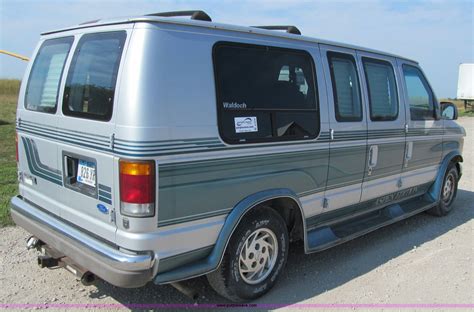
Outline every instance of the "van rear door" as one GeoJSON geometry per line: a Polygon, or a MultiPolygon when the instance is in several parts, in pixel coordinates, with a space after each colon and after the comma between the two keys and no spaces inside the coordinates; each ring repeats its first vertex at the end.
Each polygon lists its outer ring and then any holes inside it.
{"type": "Polygon", "coordinates": [[[116,201],[114,197],[114,187],[115,161],[112,152],[112,148],[115,125],[113,114],[116,90],[122,56],[127,36],[125,30],[94,33],[86,33],[79,37],[68,71],[63,96],[60,102],[62,116],[57,122],[58,132],[61,136],[57,151],[57,157],[62,170],[64,185],[60,198],[64,208],[61,214],[62,218],[110,241],[115,241],[115,234],[114,205],[116,201]]]}
{"type": "Polygon", "coordinates": [[[59,118],[57,113],[58,107],[57,102],[59,86],[61,82],[61,78],[66,61],[74,41],[74,36],[65,37],[45,40],[40,43],[31,68],[27,71],[21,87],[17,111],[17,132],[19,161],[18,166],[20,181],[20,193],[25,199],[42,207],[52,213],[61,216],[61,210],[57,200],[62,188],[62,176],[57,157],[57,145],[54,139],[56,135],[56,128],[59,118]]]}

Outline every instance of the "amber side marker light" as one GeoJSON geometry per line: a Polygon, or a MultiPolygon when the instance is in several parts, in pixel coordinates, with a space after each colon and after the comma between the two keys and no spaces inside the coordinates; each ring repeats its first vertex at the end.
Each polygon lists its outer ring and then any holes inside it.
{"type": "Polygon", "coordinates": [[[155,215],[155,161],[150,161],[120,160],[119,164],[120,180],[120,207],[122,215],[125,215],[131,217],[151,217],[155,215]]]}

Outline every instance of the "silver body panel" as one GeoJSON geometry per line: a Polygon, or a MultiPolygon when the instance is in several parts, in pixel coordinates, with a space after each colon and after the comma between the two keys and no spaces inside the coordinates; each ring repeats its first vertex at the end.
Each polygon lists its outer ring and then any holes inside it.
{"type": "MultiPolygon", "coordinates": [[[[21,86],[17,116],[17,127],[19,139],[19,173],[34,176],[43,172],[62,176],[64,152],[96,159],[98,182],[104,195],[93,198],[64,187],[60,179],[54,183],[38,176],[34,185],[20,181],[20,195],[64,222],[95,235],[108,244],[136,252],[150,251],[154,254],[153,270],[157,273],[161,261],[198,250],[207,250],[215,244],[229,214],[238,203],[251,195],[268,190],[284,188],[294,192],[302,205],[303,225],[306,220],[400,190],[434,181],[440,164],[446,155],[455,150],[462,150],[464,132],[455,122],[442,120],[419,122],[411,122],[401,68],[402,63],[417,64],[407,59],[362,48],[262,30],[201,22],[184,22],[161,18],[143,17],[87,25],[46,34],[38,46],[46,39],[74,36],[75,40],[65,65],[58,96],[58,109],[55,115],[29,111],[24,108],[25,83],[21,86]],[[212,51],[214,44],[220,40],[306,50],[314,60],[319,104],[320,132],[318,137],[311,140],[253,144],[249,146],[229,145],[220,138],[218,129],[212,51]],[[106,122],[64,116],[61,110],[63,91],[73,52],[79,38],[86,33],[104,32],[125,29],[127,38],[119,68],[112,119],[106,122]],[[132,218],[121,215],[118,165],[121,158],[155,160],[157,176],[156,187],[156,215],[148,218],[132,218]],[[326,51],[349,53],[356,59],[364,113],[362,122],[349,123],[337,122],[334,116],[334,103],[326,51]],[[367,89],[361,58],[365,56],[389,61],[394,66],[399,98],[399,116],[394,122],[370,122],[367,89]],[[370,175],[367,169],[367,151],[372,146],[377,146],[378,154],[377,164],[370,175]],[[97,204],[107,205],[110,213],[104,214],[96,209],[97,204]],[[411,159],[406,159],[406,146],[412,149],[411,159]],[[32,161],[44,167],[35,171],[32,161]]],[[[28,81],[31,68],[30,62],[23,81],[28,81]]]]}

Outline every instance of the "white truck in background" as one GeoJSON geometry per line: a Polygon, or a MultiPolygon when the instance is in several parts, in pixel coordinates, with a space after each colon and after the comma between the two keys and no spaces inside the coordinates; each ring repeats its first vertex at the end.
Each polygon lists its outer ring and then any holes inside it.
{"type": "Polygon", "coordinates": [[[460,100],[464,100],[464,104],[466,111],[468,106],[474,106],[474,63],[461,63],[459,66],[459,75],[458,80],[457,99],[460,100]]]}

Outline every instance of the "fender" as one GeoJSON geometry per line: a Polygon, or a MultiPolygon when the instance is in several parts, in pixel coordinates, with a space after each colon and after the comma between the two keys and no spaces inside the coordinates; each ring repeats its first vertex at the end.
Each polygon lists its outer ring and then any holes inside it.
{"type": "Polygon", "coordinates": [[[303,220],[303,227],[306,228],[304,215],[301,203],[295,193],[289,189],[273,189],[259,192],[249,196],[244,199],[237,204],[227,217],[222,229],[210,255],[203,259],[194,263],[185,265],[169,271],[161,273],[155,276],[154,281],[155,284],[165,284],[195,277],[209,273],[217,269],[221,262],[226,248],[234,231],[246,213],[259,204],[268,200],[279,198],[290,198],[296,202],[300,210],[303,220]]]}
{"type": "MultiPolygon", "coordinates": [[[[445,156],[441,164],[436,177],[435,181],[426,194],[430,200],[434,202],[438,202],[440,198],[441,190],[444,178],[445,173],[450,163],[453,159],[458,158],[461,163],[463,160],[461,153],[457,150],[452,151],[445,156]]],[[[461,172],[460,175],[461,177],[461,172]]]]}

